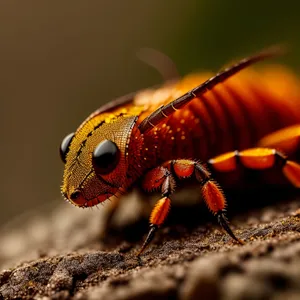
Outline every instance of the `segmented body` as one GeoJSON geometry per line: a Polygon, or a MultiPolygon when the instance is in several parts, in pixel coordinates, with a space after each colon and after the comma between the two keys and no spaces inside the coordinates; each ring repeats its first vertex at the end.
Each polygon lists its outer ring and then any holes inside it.
{"type": "MultiPolygon", "coordinates": [[[[177,111],[163,122],[144,135],[145,147],[144,151],[145,165],[152,167],[170,159],[185,158],[196,158],[204,162],[214,156],[233,150],[240,150],[256,146],[259,139],[267,134],[284,127],[300,123],[300,85],[294,76],[285,69],[271,67],[258,72],[248,69],[220,84],[200,98],[194,99],[182,109],[177,111]]],[[[140,114],[137,125],[150,113],[161,105],[168,103],[210,77],[210,74],[201,74],[186,77],[176,83],[165,86],[157,90],[148,90],[136,95],[132,103],[128,107],[129,112],[134,105],[145,103],[149,108],[140,114]]]]}

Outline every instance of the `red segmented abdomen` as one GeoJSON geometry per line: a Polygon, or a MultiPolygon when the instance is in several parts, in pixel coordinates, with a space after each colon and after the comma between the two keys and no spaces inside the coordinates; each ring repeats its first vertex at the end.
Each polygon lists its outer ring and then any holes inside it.
{"type": "MultiPolygon", "coordinates": [[[[200,98],[196,98],[183,108],[177,111],[164,122],[146,134],[145,143],[148,148],[155,150],[157,162],[162,162],[170,159],[183,158],[199,159],[205,161],[212,157],[225,152],[238,149],[239,150],[255,146],[260,138],[267,134],[290,125],[300,123],[300,91],[294,77],[283,69],[271,68],[259,73],[248,70],[216,86],[213,90],[206,93],[200,98]]],[[[191,78],[191,83],[185,78],[184,93],[194,82],[195,78],[191,78]]]]}

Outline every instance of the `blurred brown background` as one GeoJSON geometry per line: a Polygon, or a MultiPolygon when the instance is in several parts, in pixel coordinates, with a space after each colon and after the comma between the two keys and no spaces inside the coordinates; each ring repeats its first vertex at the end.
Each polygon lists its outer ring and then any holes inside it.
{"type": "Polygon", "coordinates": [[[63,137],[68,133],[74,131],[87,115],[104,103],[109,101],[115,97],[160,82],[161,78],[156,72],[139,61],[135,54],[141,47],[150,47],[163,51],[175,61],[182,74],[197,70],[205,69],[216,70],[236,57],[244,56],[274,43],[287,43],[292,51],[284,58],[277,60],[289,64],[296,72],[300,68],[300,17],[300,1],[243,1],[233,0],[143,1],[139,0],[127,1],[29,1],[0,1],[0,69],[1,141],[0,153],[1,161],[1,180],[0,223],[4,223],[23,212],[33,208],[51,205],[63,201],[60,196],[60,187],[63,167],[58,154],[58,148],[63,137]]]}

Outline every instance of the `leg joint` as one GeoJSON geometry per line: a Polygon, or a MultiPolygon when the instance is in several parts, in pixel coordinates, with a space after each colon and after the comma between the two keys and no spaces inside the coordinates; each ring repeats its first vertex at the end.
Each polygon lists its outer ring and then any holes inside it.
{"type": "Polygon", "coordinates": [[[287,160],[285,155],[282,153],[276,150],[275,151],[275,162],[278,166],[283,167],[286,163],[287,160]]]}
{"type": "Polygon", "coordinates": [[[195,176],[198,181],[203,185],[208,182],[211,178],[210,177],[210,172],[199,163],[195,162],[194,167],[195,176]]]}

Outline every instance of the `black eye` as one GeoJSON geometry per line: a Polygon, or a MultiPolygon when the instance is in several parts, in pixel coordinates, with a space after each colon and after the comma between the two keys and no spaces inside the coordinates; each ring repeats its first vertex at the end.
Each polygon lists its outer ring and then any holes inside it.
{"type": "Polygon", "coordinates": [[[95,171],[100,174],[107,174],[111,172],[116,166],[119,161],[120,155],[119,150],[116,144],[113,142],[109,140],[105,140],[98,144],[98,146],[94,149],[92,160],[95,171]]]}
{"type": "Polygon", "coordinates": [[[66,156],[69,150],[69,147],[72,140],[74,136],[74,133],[71,133],[67,135],[63,140],[60,147],[60,155],[63,162],[66,163],[66,156]]]}

